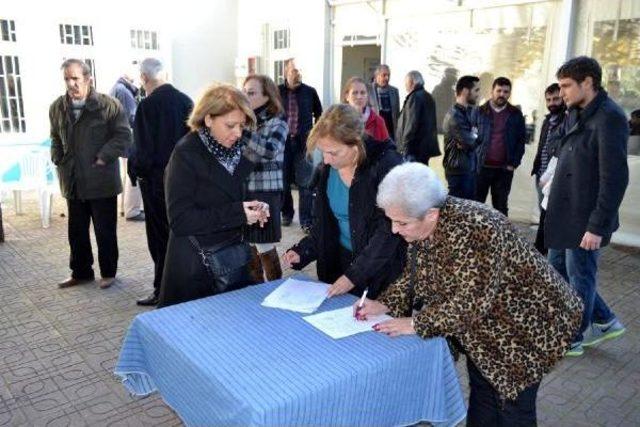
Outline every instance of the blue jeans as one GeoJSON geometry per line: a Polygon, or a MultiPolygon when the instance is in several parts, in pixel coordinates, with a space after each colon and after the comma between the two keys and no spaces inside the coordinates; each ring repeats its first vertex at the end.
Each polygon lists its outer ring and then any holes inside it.
{"type": "Polygon", "coordinates": [[[449,195],[460,198],[471,200],[475,200],[476,180],[475,181],[476,174],[472,172],[467,174],[447,174],[446,179],[448,183],[449,195]]]}
{"type": "Polygon", "coordinates": [[[572,342],[581,342],[583,339],[583,334],[592,323],[608,323],[616,317],[598,293],[596,287],[597,262],[600,254],[599,250],[585,250],[581,248],[559,250],[555,249],[549,249],[548,256],[548,261],[571,285],[576,291],[584,303],[584,309],[581,326],[578,332],[572,342]]]}

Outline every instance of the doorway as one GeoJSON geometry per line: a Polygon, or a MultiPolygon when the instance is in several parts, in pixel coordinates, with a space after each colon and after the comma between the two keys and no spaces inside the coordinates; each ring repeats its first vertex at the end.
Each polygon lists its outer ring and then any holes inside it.
{"type": "Polygon", "coordinates": [[[379,45],[371,44],[369,45],[344,46],[342,52],[342,69],[340,89],[341,92],[344,85],[349,78],[356,76],[363,78],[367,83],[372,81],[376,67],[380,65],[381,57],[381,48],[379,45]]]}

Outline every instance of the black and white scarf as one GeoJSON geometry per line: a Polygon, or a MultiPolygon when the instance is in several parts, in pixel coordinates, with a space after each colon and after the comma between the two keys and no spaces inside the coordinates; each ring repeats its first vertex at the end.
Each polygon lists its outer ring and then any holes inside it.
{"type": "Polygon", "coordinates": [[[198,132],[200,138],[207,149],[230,174],[233,174],[240,161],[242,153],[242,149],[246,143],[246,140],[243,135],[232,147],[228,148],[220,144],[211,134],[207,127],[202,127],[198,132]]]}

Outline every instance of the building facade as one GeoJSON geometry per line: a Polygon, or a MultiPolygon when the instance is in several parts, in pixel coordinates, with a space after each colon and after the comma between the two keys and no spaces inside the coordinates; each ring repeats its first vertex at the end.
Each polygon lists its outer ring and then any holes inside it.
{"type": "MultiPolygon", "coordinates": [[[[314,3],[289,1],[263,2],[243,0],[239,9],[239,53],[236,62],[242,64],[250,57],[260,57],[264,65],[262,71],[277,77],[272,68],[278,59],[276,50],[266,41],[274,35],[272,29],[286,30],[290,46],[285,56],[299,58],[305,80],[318,88],[326,105],[338,101],[343,83],[354,74],[369,80],[377,64],[385,63],[391,66],[391,84],[397,86],[404,98],[403,77],[410,70],[419,70],[425,78],[427,91],[439,85],[453,93],[453,87],[446,75],[474,74],[480,77],[484,98],[488,97],[492,80],[500,75],[510,78],[514,84],[511,102],[523,109],[531,137],[521,166],[516,172],[510,199],[510,216],[516,220],[528,221],[537,218],[535,188],[530,172],[541,122],[546,112],[543,94],[545,86],[555,81],[555,71],[566,59],[578,55],[590,55],[599,60],[604,70],[604,85],[613,98],[628,112],[640,108],[640,0],[439,0],[435,1],[403,0],[360,1],[356,0],[328,0],[314,3]],[[250,28],[262,31],[243,40],[242,34],[250,28]]],[[[629,153],[630,183],[621,211],[621,228],[614,236],[614,241],[640,247],[640,198],[638,190],[640,179],[640,154],[632,148],[629,153]]],[[[452,97],[436,101],[441,112],[449,107],[452,97]]],[[[442,174],[440,163],[436,158],[432,164],[442,174]]],[[[245,67],[235,71],[248,72],[245,67]]]]}

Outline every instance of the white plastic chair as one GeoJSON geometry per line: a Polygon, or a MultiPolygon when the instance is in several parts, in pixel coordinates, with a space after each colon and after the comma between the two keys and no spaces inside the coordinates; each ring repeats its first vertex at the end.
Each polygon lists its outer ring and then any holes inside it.
{"type": "MultiPolygon", "coordinates": [[[[14,198],[14,205],[16,214],[22,214],[22,191],[27,191],[34,190],[38,192],[39,210],[43,228],[48,228],[50,224],[52,199],[54,191],[53,186],[48,184],[47,179],[47,172],[52,171],[55,177],[56,173],[48,157],[48,152],[40,151],[25,154],[19,161],[20,173],[20,177],[19,181],[7,185],[8,189],[13,190],[14,198]]],[[[54,179],[54,184],[56,184],[57,179],[54,179]]]]}

